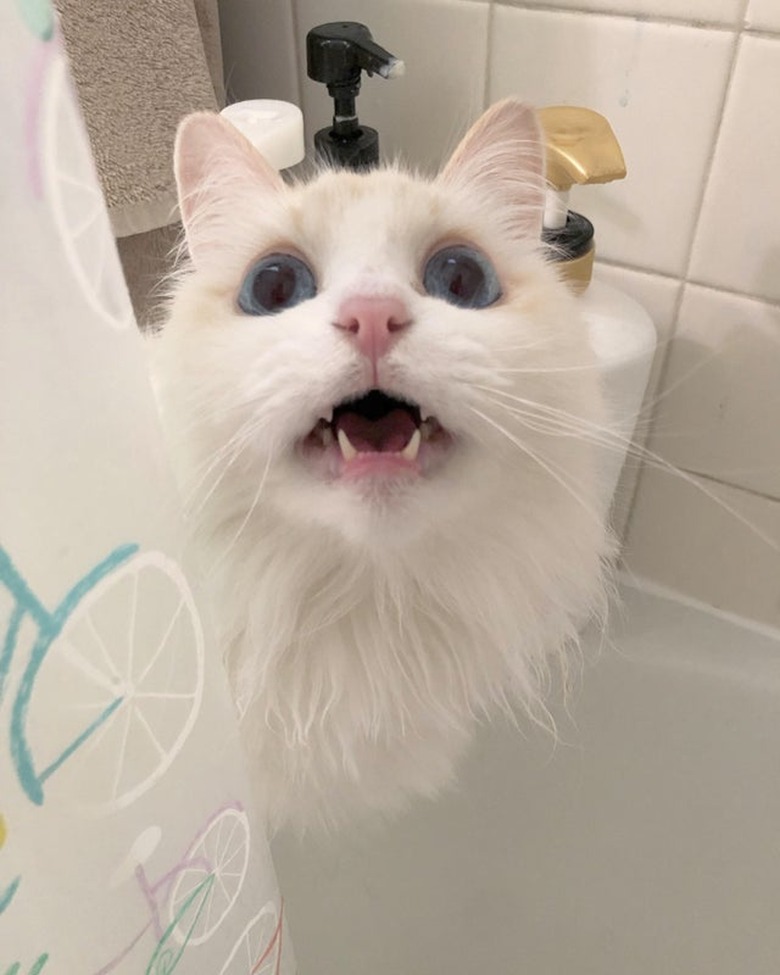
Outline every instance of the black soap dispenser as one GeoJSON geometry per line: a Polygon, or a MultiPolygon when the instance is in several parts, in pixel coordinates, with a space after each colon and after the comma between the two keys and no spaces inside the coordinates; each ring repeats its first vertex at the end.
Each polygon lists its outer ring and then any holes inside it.
{"type": "Polygon", "coordinates": [[[329,94],[334,100],[333,127],[319,130],[314,137],[314,146],[318,156],[337,166],[356,170],[367,169],[379,163],[378,132],[374,129],[360,124],[356,112],[356,99],[360,89],[362,71],[388,79],[402,75],[404,68],[403,61],[399,60],[374,42],[368,27],[355,22],[335,22],[314,27],[307,35],[307,73],[310,78],[327,85],[329,94]]]}

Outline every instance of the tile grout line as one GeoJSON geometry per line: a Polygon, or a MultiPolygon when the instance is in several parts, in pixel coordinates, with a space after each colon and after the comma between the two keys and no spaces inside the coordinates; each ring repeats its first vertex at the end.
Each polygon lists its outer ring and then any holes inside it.
{"type": "Polygon", "coordinates": [[[596,262],[596,266],[610,267],[619,270],[624,270],[650,277],[660,278],[665,281],[689,285],[708,290],[721,294],[756,302],[774,308],[780,308],[780,298],[774,298],[759,294],[712,283],[698,278],[688,277],[687,279],[679,275],[627,262],[599,257],[596,262]]]}
{"type": "Polygon", "coordinates": [[[753,301],[775,308],[780,308],[780,299],[761,295],[721,285],[715,285],[706,281],[696,278],[689,277],[683,283],[696,287],[717,292],[717,293],[753,301]]]}
{"type": "MultiPolygon", "coordinates": [[[[739,16],[733,32],[733,46],[711,147],[706,164],[691,234],[688,245],[685,266],[674,305],[668,339],[665,345],[658,373],[656,388],[662,394],[669,372],[671,350],[679,325],[680,314],[689,280],[693,254],[704,203],[718,144],[720,140],[725,112],[741,46],[742,32],[748,0],[741,0],[739,16]]],[[[644,465],[640,466],[625,523],[625,538],[629,534],[644,465]]],[[[648,425],[646,443],[651,443],[657,417],[653,415],[648,425]]]]}
{"type": "MultiPolygon", "coordinates": [[[[714,135],[705,165],[704,173],[687,250],[686,262],[682,277],[685,283],[689,283],[693,256],[696,240],[701,222],[704,204],[712,174],[712,170],[723,130],[724,118],[727,109],[739,55],[742,44],[742,31],[739,27],[734,32],[733,46],[718,114],[714,135]]],[[[742,21],[749,0],[742,0],[742,21]]]]}
{"type": "Polygon", "coordinates": [[[647,577],[626,567],[618,569],[616,574],[620,584],[645,594],[700,612],[709,617],[724,621],[738,627],[761,635],[775,641],[780,641],[780,626],[747,616],[741,615],[737,612],[717,607],[703,599],[690,594],[665,583],[647,577]]]}
{"type": "Polygon", "coordinates": [[[596,266],[602,265],[612,267],[618,269],[632,271],[649,276],[658,277],[670,281],[682,282],[682,277],[678,274],[663,271],[609,258],[605,258],[596,256],[596,266]]]}
{"type": "MultiPolygon", "coordinates": [[[[656,423],[655,408],[657,404],[656,392],[663,391],[663,386],[668,370],[671,346],[677,330],[680,311],[686,282],[677,277],[677,293],[675,297],[668,336],[663,343],[663,348],[655,386],[645,432],[642,442],[644,448],[651,443],[656,423]]],[[[623,537],[627,542],[630,531],[637,498],[646,463],[641,457],[630,498],[627,502],[627,511],[624,522],[623,537]]],[[[647,395],[646,389],[639,416],[644,408],[644,399],[647,395]]]]}
{"type": "Polygon", "coordinates": [[[742,6],[739,14],[732,22],[699,20],[671,15],[657,15],[645,13],[628,12],[624,10],[578,6],[559,6],[552,2],[544,3],[535,3],[528,0],[491,0],[498,5],[505,7],[550,13],[568,13],[582,15],[590,15],[632,20],[648,23],[687,27],[700,30],[722,32],[743,32],[750,35],[771,40],[780,40],[780,29],[761,27],[750,27],[744,23],[747,10],[747,3],[742,6]]]}
{"type": "Polygon", "coordinates": [[[780,31],[773,31],[768,29],[756,28],[750,28],[745,26],[743,29],[743,33],[747,36],[765,40],[776,41],[780,41],[780,31]]]}
{"type": "Polygon", "coordinates": [[[675,309],[669,343],[659,372],[658,387],[662,391],[668,375],[671,341],[676,335],[679,324],[679,316],[687,287],[697,283],[691,279],[691,269],[696,241],[701,223],[704,207],[718,146],[721,141],[725,115],[731,93],[733,81],[742,44],[745,17],[749,0],[742,0],[739,10],[738,25],[734,31],[733,47],[722,96],[713,140],[706,164],[695,217],[689,242],[685,267],[682,277],[682,282],[675,309]]]}
{"type": "Polygon", "coordinates": [[[735,18],[733,22],[700,21],[692,18],[676,17],[669,15],[665,16],[641,13],[630,13],[623,10],[594,8],[584,6],[558,6],[553,3],[532,3],[521,0],[517,2],[502,0],[495,0],[502,6],[546,13],[585,15],[608,17],[619,19],[639,21],[645,23],[661,24],[686,27],[701,30],[721,32],[733,32],[741,29],[740,18],[735,18]]]}

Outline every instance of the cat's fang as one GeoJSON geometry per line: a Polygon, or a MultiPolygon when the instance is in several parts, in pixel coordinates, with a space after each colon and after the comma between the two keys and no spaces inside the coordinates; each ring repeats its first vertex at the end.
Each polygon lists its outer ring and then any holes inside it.
{"type": "Polygon", "coordinates": [[[358,452],[352,444],[344,430],[339,428],[337,433],[338,443],[343,457],[345,461],[350,461],[356,457],[358,452]]]}
{"type": "Polygon", "coordinates": [[[413,433],[408,443],[401,453],[404,459],[411,461],[416,461],[419,450],[421,441],[421,433],[418,427],[413,433]]]}
{"type": "Polygon", "coordinates": [[[437,430],[441,430],[441,426],[433,416],[428,416],[421,424],[419,428],[421,435],[422,442],[427,442],[433,438],[437,430]]]}

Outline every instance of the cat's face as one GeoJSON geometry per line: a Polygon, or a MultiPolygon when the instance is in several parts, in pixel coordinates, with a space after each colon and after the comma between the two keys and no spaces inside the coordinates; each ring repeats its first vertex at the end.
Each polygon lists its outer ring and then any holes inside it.
{"type": "Polygon", "coordinates": [[[215,116],[197,115],[184,122],[177,144],[177,173],[187,240],[195,271],[181,286],[170,323],[181,422],[193,438],[190,477],[192,490],[231,506],[237,528],[260,505],[299,520],[327,524],[360,543],[401,544],[435,526],[451,523],[503,503],[510,491],[520,507],[562,480],[582,479],[583,448],[554,428],[555,409],[587,418],[598,413],[593,378],[586,366],[586,343],[569,298],[538,252],[543,202],[542,155],[534,114],[510,101],[497,106],[474,127],[436,181],[422,180],[392,169],[366,173],[326,172],[310,183],[289,188],[227,123],[215,116]],[[581,376],[567,377],[566,368],[583,366],[581,376]]]}

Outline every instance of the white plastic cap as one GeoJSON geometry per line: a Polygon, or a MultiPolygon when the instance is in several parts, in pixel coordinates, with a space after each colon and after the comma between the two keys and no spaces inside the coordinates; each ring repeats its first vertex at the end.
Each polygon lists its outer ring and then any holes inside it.
{"type": "Polygon", "coordinates": [[[301,162],[305,154],[303,119],[301,109],[289,102],[266,99],[258,99],[234,103],[223,109],[220,114],[238,129],[263,155],[268,162],[279,171],[301,162]]]}

